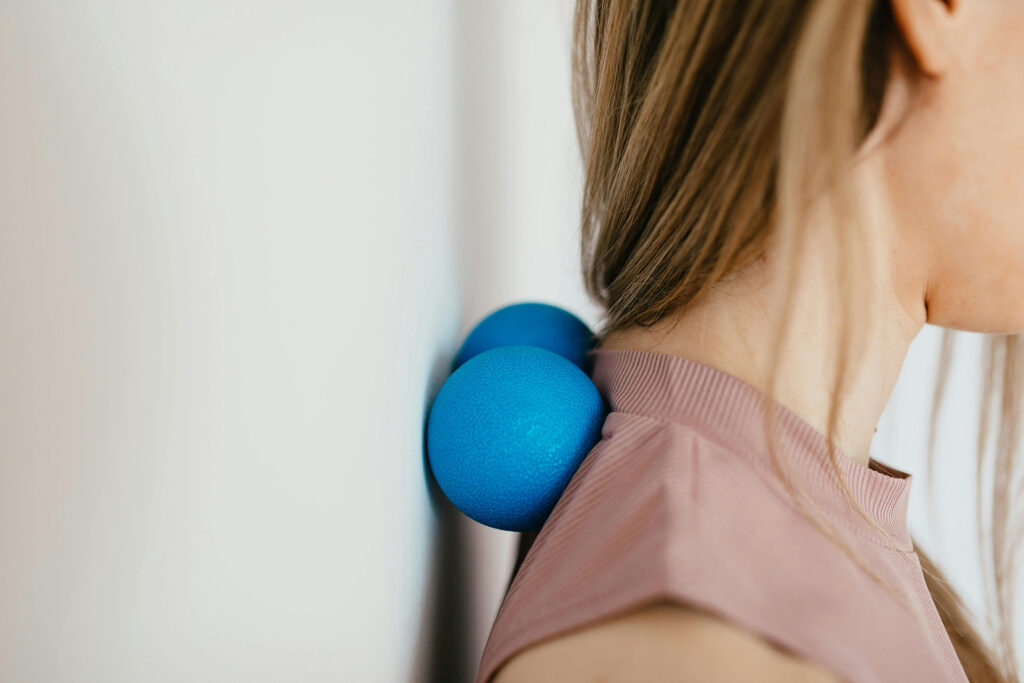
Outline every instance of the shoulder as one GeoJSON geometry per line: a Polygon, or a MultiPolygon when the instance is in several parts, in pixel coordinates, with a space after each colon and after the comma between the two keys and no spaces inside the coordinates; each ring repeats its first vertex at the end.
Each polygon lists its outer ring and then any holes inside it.
{"type": "Polygon", "coordinates": [[[492,679],[492,683],[536,683],[602,680],[611,683],[639,680],[664,680],[670,673],[674,679],[726,683],[751,680],[806,683],[838,683],[840,679],[820,665],[783,651],[746,629],[707,612],[681,604],[663,602],[538,643],[510,658],[492,679]]]}

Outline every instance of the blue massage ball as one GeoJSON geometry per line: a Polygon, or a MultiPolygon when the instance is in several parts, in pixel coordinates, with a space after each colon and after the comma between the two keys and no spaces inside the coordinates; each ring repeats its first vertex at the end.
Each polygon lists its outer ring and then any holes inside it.
{"type": "Polygon", "coordinates": [[[427,423],[427,453],[430,467],[442,491],[454,505],[471,518],[487,526],[510,531],[539,530],[585,456],[599,440],[606,413],[603,399],[593,382],[579,367],[559,354],[534,346],[512,345],[487,350],[472,357],[449,376],[433,401],[427,423]]]}
{"type": "Polygon", "coordinates": [[[565,309],[553,305],[537,302],[524,302],[503,307],[491,313],[476,325],[467,336],[455,357],[452,370],[456,369],[471,358],[487,350],[502,346],[515,345],[529,345],[549,350],[570,360],[586,373],[588,369],[586,353],[593,345],[593,335],[588,326],[577,317],[565,309]]]}

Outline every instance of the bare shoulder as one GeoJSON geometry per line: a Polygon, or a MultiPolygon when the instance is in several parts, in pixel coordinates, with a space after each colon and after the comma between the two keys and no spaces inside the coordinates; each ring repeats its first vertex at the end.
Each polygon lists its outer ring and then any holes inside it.
{"type": "Polygon", "coordinates": [[[539,643],[511,657],[492,679],[492,683],[532,683],[592,681],[600,680],[609,683],[644,680],[705,681],[709,683],[728,683],[751,680],[805,683],[839,683],[841,679],[820,665],[782,651],[750,631],[707,612],[674,603],[664,602],[539,643]]]}

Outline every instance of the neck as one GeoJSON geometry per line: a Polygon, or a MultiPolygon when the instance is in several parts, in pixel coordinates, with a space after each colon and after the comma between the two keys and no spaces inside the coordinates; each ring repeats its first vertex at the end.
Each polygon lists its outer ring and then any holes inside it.
{"type": "MultiPolygon", "coordinates": [[[[771,343],[779,317],[775,302],[786,281],[771,250],[763,258],[721,282],[680,311],[649,327],[633,327],[608,333],[600,347],[637,349],[677,355],[723,370],[766,392],[768,388],[771,343]]],[[[888,254],[905,252],[891,242],[894,231],[880,229],[887,224],[878,210],[869,214],[869,262],[877,268],[873,273],[856,273],[854,293],[871,292],[877,304],[868,306],[854,294],[859,322],[853,324],[856,329],[869,329],[861,356],[847,369],[833,437],[835,444],[851,459],[867,467],[872,438],[899,374],[910,344],[925,322],[924,277],[905,263],[894,270],[888,254]]],[[[824,212],[818,211],[795,286],[793,307],[778,370],[775,398],[823,434],[827,434],[839,354],[841,310],[837,308],[836,275],[828,254],[838,253],[825,236],[836,235],[835,224],[824,212]]]]}

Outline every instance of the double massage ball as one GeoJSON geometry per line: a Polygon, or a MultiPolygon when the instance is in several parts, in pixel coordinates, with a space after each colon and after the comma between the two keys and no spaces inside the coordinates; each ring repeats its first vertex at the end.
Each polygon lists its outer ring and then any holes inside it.
{"type": "Polygon", "coordinates": [[[427,423],[427,455],[431,470],[445,496],[467,516],[487,526],[510,531],[539,530],[585,456],[599,440],[606,412],[603,399],[588,375],[587,351],[592,347],[593,335],[584,323],[564,309],[544,303],[525,302],[498,309],[479,322],[464,341],[453,362],[452,371],[432,402],[427,423]]]}

